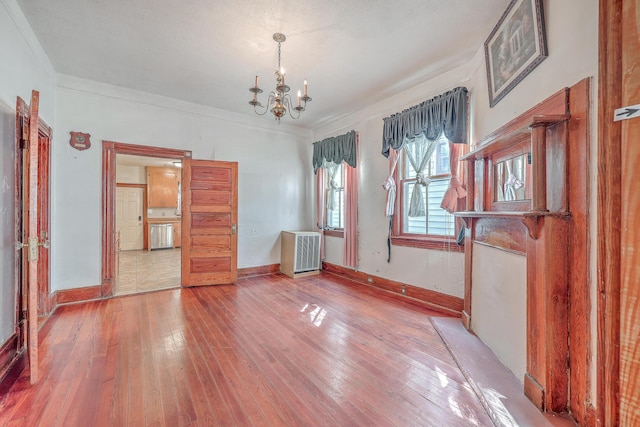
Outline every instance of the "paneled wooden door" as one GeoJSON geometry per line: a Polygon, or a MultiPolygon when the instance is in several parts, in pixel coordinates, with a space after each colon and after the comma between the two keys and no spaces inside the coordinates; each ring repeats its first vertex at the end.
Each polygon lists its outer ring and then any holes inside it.
{"type": "Polygon", "coordinates": [[[235,282],[237,278],[237,214],[238,206],[237,193],[238,181],[237,162],[230,162],[183,159],[182,210],[183,214],[182,225],[182,286],[193,286],[227,284],[235,282]]]}
{"type": "Polygon", "coordinates": [[[51,129],[38,119],[39,105],[39,92],[33,91],[29,107],[23,100],[18,97],[16,116],[18,136],[16,162],[16,238],[19,251],[16,257],[19,292],[18,309],[18,333],[22,335],[20,342],[25,338],[28,350],[31,384],[37,383],[38,378],[38,314],[48,314],[51,310],[49,275],[48,237],[49,225],[49,168],[51,129]]]}

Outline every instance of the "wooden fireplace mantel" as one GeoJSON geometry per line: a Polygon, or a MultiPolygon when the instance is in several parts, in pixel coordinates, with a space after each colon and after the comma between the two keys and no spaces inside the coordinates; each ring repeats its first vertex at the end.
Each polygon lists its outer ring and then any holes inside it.
{"type": "Polygon", "coordinates": [[[468,196],[465,211],[454,213],[465,223],[465,294],[463,318],[467,328],[471,330],[472,306],[473,249],[475,242],[526,256],[527,260],[526,275],[527,320],[526,331],[526,373],[524,379],[524,392],[540,410],[554,412],[578,411],[583,415],[589,400],[584,390],[588,380],[589,349],[585,336],[589,331],[586,313],[590,298],[582,289],[587,289],[587,252],[584,247],[588,230],[588,183],[587,174],[589,118],[589,78],[571,87],[563,89],[482,139],[474,150],[462,157],[467,166],[466,183],[468,196]],[[498,200],[495,164],[524,155],[524,197],[514,201],[498,200]],[[569,330],[576,331],[575,336],[570,336],[569,330]]]}
{"type": "Polygon", "coordinates": [[[482,212],[467,211],[463,212],[456,212],[455,216],[463,220],[466,228],[471,228],[473,219],[484,218],[509,219],[519,219],[527,229],[529,237],[535,240],[538,239],[541,222],[545,217],[551,217],[561,219],[569,219],[570,214],[567,212],[541,212],[529,211],[525,212],[517,211],[490,211],[482,212]]]}

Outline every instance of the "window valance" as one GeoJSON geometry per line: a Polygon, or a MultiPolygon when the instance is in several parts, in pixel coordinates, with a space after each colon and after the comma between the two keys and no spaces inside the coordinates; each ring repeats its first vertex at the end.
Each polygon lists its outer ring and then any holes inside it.
{"type": "Polygon", "coordinates": [[[323,165],[324,161],[331,162],[339,164],[343,161],[355,168],[356,166],[356,132],[353,130],[342,135],[326,138],[313,144],[313,161],[314,173],[323,165]]]}
{"type": "Polygon", "coordinates": [[[449,141],[455,143],[467,143],[467,106],[468,90],[464,87],[458,87],[454,89],[384,119],[382,153],[385,157],[389,157],[389,149],[400,150],[405,138],[412,139],[422,134],[429,140],[436,140],[443,131],[449,141]]]}

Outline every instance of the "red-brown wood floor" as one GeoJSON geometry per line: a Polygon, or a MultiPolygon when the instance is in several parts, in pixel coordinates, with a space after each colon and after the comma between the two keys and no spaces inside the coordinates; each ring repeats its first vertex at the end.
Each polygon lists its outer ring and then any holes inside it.
{"type": "Polygon", "coordinates": [[[417,303],[408,302],[384,292],[327,274],[293,280],[279,274],[239,280],[238,285],[170,290],[59,307],[41,331],[40,360],[41,380],[31,388],[27,368],[0,397],[0,425],[121,426],[196,426],[316,426],[320,425],[341,426],[490,426],[491,421],[428,318],[439,315],[417,303]]]}

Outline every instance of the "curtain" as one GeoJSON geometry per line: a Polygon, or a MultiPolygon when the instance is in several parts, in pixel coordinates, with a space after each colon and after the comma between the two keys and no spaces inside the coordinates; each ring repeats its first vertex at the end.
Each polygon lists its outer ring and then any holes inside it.
{"type": "Polygon", "coordinates": [[[396,187],[395,178],[394,180],[395,171],[399,157],[398,152],[394,150],[390,152],[390,160],[389,175],[383,183],[383,189],[387,191],[386,202],[385,216],[389,217],[393,216],[395,207],[396,187]]]}
{"type": "Polygon", "coordinates": [[[423,196],[421,187],[427,187],[431,181],[428,177],[424,176],[424,171],[437,145],[436,140],[425,140],[421,138],[417,138],[404,144],[404,150],[411,165],[416,172],[416,181],[413,187],[407,216],[412,217],[421,217],[426,215],[426,204],[423,196]]]}
{"type": "Polygon", "coordinates": [[[389,157],[390,149],[400,150],[405,138],[412,139],[423,134],[428,140],[436,140],[443,131],[449,141],[456,143],[467,143],[467,106],[468,90],[464,87],[458,87],[452,90],[384,119],[382,149],[382,153],[385,157],[389,157]]]}
{"type": "Polygon", "coordinates": [[[324,169],[320,169],[316,175],[316,211],[317,227],[321,235],[320,256],[321,260],[325,259],[324,244],[324,200],[325,191],[324,193],[325,185],[325,173],[324,169]]]}
{"type": "Polygon", "coordinates": [[[450,142],[449,147],[450,151],[449,156],[449,162],[451,175],[451,179],[448,187],[443,197],[441,204],[441,208],[445,209],[447,212],[452,213],[458,210],[458,206],[459,200],[466,198],[467,192],[460,181],[459,164],[459,158],[462,151],[462,146],[450,142]]]}
{"type": "Polygon", "coordinates": [[[343,160],[349,165],[356,168],[356,132],[353,130],[342,135],[326,138],[313,144],[313,161],[314,173],[323,166],[324,162],[332,162],[339,165],[343,160]]]}
{"type": "Polygon", "coordinates": [[[357,254],[358,240],[358,229],[357,225],[358,209],[358,192],[357,169],[345,164],[345,212],[344,235],[344,251],[343,260],[344,266],[348,267],[357,268],[357,264],[358,258],[357,254]]]}
{"type": "Polygon", "coordinates": [[[331,162],[325,162],[323,167],[328,174],[329,180],[329,184],[327,200],[327,210],[333,210],[336,208],[335,203],[335,190],[339,188],[339,187],[335,180],[336,175],[340,168],[340,164],[338,164],[331,162]]]}

